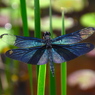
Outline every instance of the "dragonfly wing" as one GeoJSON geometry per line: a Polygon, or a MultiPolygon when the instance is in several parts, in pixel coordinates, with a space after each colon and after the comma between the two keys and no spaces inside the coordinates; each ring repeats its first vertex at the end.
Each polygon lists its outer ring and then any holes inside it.
{"type": "Polygon", "coordinates": [[[52,52],[53,60],[55,63],[59,63],[71,60],[86,53],[90,51],[94,48],[94,45],[90,43],[78,43],[78,44],[64,45],[53,45],[52,48],[53,46],[52,52]]]}
{"type": "Polygon", "coordinates": [[[21,61],[27,63],[31,64],[38,65],[46,64],[48,61],[48,54],[46,49],[44,48],[46,47],[34,47],[36,48],[31,48],[17,49],[13,49],[6,52],[6,56],[13,59],[21,61]]]}
{"type": "Polygon", "coordinates": [[[89,28],[85,28],[81,30],[71,33],[57,37],[53,39],[52,40],[52,44],[65,44],[63,45],[69,44],[73,44],[81,41],[87,38],[92,35],[95,31],[95,28],[91,27],[87,27],[89,28]]]}
{"type": "MultiPolygon", "coordinates": [[[[53,62],[56,63],[61,63],[66,61],[63,56],[62,56],[54,49],[58,49],[60,47],[55,46],[57,47],[53,47],[52,50],[52,54],[53,62]]],[[[63,52],[62,50],[61,52],[63,52]]]]}
{"type": "Polygon", "coordinates": [[[43,42],[43,40],[41,39],[30,37],[17,36],[9,34],[2,34],[0,37],[1,39],[7,43],[12,44],[10,45],[15,45],[15,46],[24,48],[29,47],[41,46],[45,44],[41,42],[43,42]]]}

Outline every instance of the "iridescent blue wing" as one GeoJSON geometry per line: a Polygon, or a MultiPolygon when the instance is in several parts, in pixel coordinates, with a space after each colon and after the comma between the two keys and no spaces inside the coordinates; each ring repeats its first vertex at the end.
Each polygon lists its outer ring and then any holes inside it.
{"type": "Polygon", "coordinates": [[[77,43],[79,44],[65,45],[53,45],[52,48],[53,46],[52,51],[53,61],[56,63],[60,63],[71,60],[86,53],[90,51],[94,48],[94,45],[90,43],[77,43]]]}
{"type": "Polygon", "coordinates": [[[10,45],[15,45],[15,46],[24,48],[29,47],[42,46],[44,45],[43,40],[38,38],[29,37],[17,36],[9,34],[2,34],[0,37],[1,39],[7,43],[12,44],[10,45]]]}
{"type": "Polygon", "coordinates": [[[17,60],[27,63],[31,64],[38,65],[46,64],[48,61],[48,55],[47,51],[44,46],[42,47],[29,48],[19,49],[14,49],[10,50],[5,53],[7,57],[17,60]]]}
{"type": "Polygon", "coordinates": [[[52,44],[65,44],[63,45],[69,44],[73,44],[81,41],[87,38],[92,35],[95,31],[95,28],[91,27],[87,27],[89,28],[85,28],[81,30],[71,33],[57,37],[53,39],[52,40],[52,44]]]}

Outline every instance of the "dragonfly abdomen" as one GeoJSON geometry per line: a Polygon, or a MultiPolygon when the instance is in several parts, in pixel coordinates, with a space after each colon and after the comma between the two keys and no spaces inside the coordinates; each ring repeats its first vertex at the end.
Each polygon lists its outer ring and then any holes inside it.
{"type": "Polygon", "coordinates": [[[54,75],[54,68],[53,61],[52,52],[52,48],[47,49],[48,51],[48,57],[50,64],[50,69],[52,73],[53,77],[54,75]]]}

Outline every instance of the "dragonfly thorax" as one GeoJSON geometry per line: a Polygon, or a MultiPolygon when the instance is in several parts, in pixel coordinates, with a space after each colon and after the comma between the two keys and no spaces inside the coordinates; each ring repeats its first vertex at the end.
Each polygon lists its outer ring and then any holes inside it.
{"type": "Polygon", "coordinates": [[[47,39],[46,41],[45,39],[46,48],[49,49],[47,48],[52,48],[51,39],[47,39]]]}

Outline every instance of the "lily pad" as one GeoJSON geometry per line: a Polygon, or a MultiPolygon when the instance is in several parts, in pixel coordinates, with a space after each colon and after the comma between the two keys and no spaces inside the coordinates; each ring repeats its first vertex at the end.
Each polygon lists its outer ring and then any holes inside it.
{"type": "MultiPolygon", "coordinates": [[[[52,26],[53,30],[61,30],[62,26],[62,18],[58,16],[53,16],[52,19],[52,26]]],[[[48,17],[44,17],[46,18],[42,18],[41,23],[41,29],[44,31],[49,31],[50,24],[49,21],[50,18],[48,17]]],[[[64,22],[65,24],[65,28],[69,28],[73,26],[74,24],[74,20],[71,18],[65,18],[64,22]]]]}
{"type": "Polygon", "coordinates": [[[87,1],[88,0],[52,0],[52,6],[54,10],[61,12],[61,7],[65,8],[65,12],[79,11],[80,11],[88,4],[87,1]]]}
{"type": "Polygon", "coordinates": [[[83,15],[80,20],[81,24],[86,27],[95,27],[95,12],[91,13],[88,13],[83,15]]]}

